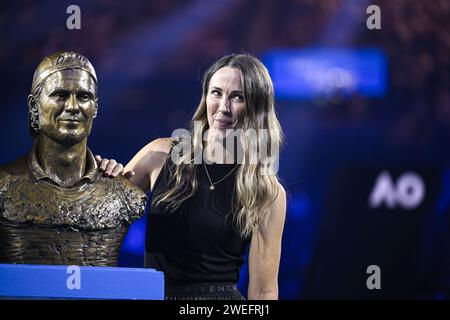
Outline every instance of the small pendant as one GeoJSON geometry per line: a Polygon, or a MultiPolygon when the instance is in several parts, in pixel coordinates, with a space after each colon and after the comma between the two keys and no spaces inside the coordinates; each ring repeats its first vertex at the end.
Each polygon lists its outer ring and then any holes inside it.
{"type": "Polygon", "coordinates": [[[214,185],[210,185],[209,188],[210,190],[214,190],[215,189],[214,185]]]}

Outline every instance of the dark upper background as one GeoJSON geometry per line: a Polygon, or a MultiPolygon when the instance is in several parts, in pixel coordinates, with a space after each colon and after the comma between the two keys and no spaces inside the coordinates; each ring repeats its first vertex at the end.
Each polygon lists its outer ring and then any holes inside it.
{"type": "MultiPolygon", "coordinates": [[[[346,97],[337,95],[325,99],[277,100],[277,111],[286,136],[286,143],[281,156],[279,173],[288,193],[288,209],[280,271],[280,298],[302,299],[320,232],[320,223],[327,195],[329,176],[340,164],[382,164],[387,163],[429,165],[443,168],[448,164],[450,128],[450,5],[449,1],[401,0],[386,1],[306,0],[275,1],[267,0],[186,1],[175,0],[129,1],[76,1],[81,10],[81,30],[67,30],[66,25],[68,1],[18,1],[0,4],[0,82],[1,86],[0,129],[1,163],[17,158],[29,149],[31,142],[27,129],[27,100],[35,67],[44,56],[60,50],[74,50],[88,57],[96,69],[99,82],[99,112],[88,144],[94,153],[126,163],[143,145],[158,137],[169,136],[174,129],[186,126],[201,97],[201,76],[209,64],[224,54],[246,52],[261,57],[270,50],[282,48],[299,49],[315,46],[359,48],[370,47],[382,50],[388,62],[387,92],[383,97],[371,98],[356,94],[346,97]],[[366,25],[366,6],[377,3],[381,9],[381,30],[367,30],[366,25]]],[[[121,266],[142,266],[142,255],[145,218],[133,225],[121,254],[121,266]]],[[[244,269],[240,286],[244,292],[248,274],[244,269]]]]}

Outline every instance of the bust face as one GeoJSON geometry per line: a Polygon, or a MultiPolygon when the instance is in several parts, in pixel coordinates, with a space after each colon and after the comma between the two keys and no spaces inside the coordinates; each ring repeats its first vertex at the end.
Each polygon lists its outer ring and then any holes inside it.
{"type": "Polygon", "coordinates": [[[68,69],[52,73],[45,81],[42,92],[39,98],[39,118],[41,126],[40,134],[44,134],[56,142],[64,144],[74,144],[79,142],[86,138],[90,133],[93,121],[97,111],[96,97],[96,83],[86,71],[78,69],[68,69]]]}

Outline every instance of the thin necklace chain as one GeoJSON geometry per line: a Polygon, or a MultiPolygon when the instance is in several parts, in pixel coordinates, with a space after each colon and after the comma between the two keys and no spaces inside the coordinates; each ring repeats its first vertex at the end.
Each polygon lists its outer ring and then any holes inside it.
{"type": "Polygon", "coordinates": [[[212,190],[216,189],[215,188],[215,185],[226,179],[238,166],[237,165],[232,169],[231,169],[229,173],[228,173],[221,179],[213,183],[210,176],[205,163],[203,161],[203,163],[208,179],[210,183],[209,189],[212,190]]]}

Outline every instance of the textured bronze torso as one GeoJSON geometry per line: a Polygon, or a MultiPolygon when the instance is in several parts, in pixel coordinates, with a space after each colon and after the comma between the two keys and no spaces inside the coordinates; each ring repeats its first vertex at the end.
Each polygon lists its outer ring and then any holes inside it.
{"type": "Polygon", "coordinates": [[[51,265],[78,265],[101,266],[117,266],[117,258],[120,245],[127,230],[127,226],[120,226],[116,228],[92,231],[82,230],[77,231],[69,227],[41,225],[11,222],[3,220],[0,223],[0,231],[2,242],[0,246],[1,263],[8,263],[42,264],[51,265]]]}
{"type": "Polygon", "coordinates": [[[70,188],[62,188],[45,177],[36,178],[36,174],[33,174],[32,157],[28,155],[0,168],[0,263],[65,264],[108,266],[117,265],[117,257],[120,246],[130,224],[144,214],[146,202],[146,196],[140,189],[121,176],[114,179],[102,177],[98,172],[91,170],[90,176],[81,180],[70,188]]]}

